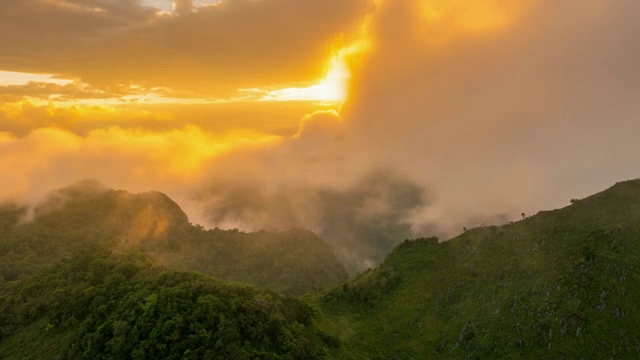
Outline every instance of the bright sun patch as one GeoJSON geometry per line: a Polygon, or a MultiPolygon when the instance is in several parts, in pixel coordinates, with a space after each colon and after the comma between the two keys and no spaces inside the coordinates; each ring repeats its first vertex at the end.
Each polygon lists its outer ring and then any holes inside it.
{"type": "Polygon", "coordinates": [[[27,84],[31,82],[48,83],[63,85],[69,84],[73,82],[73,80],[63,79],[57,78],[53,75],[49,74],[39,74],[19,72],[7,71],[0,70],[0,86],[23,85],[27,84]]]}
{"type": "Polygon", "coordinates": [[[270,91],[263,97],[262,101],[282,101],[301,100],[314,101],[341,102],[345,100],[347,92],[347,85],[351,75],[349,70],[346,64],[335,57],[332,61],[332,65],[325,78],[317,84],[307,87],[294,87],[275,90],[270,91]]]}
{"type": "Polygon", "coordinates": [[[365,51],[369,45],[367,41],[360,41],[340,49],[331,57],[326,75],[321,81],[314,85],[306,87],[292,87],[267,91],[261,100],[266,101],[320,101],[332,103],[341,103],[345,101],[348,94],[348,88],[351,77],[351,72],[349,66],[351,58],[365,51]]]}

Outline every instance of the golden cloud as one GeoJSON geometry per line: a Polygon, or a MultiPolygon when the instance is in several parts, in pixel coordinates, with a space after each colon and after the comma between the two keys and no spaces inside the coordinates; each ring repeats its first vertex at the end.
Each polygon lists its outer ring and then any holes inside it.
{"type": "MultiPolygon", "coordinates": [[[[395,169],[394,176],[433,187],[433,203],[401,216],[417,228],[434,220],[450,233],[481,222],[500,212],[520,212],[563,205],[569,198],[592,192],[622,178],[637,177],[640,65],[637,19],[640,3],[634,0],[501,1],[497,0],[378,0],[375,15],[364,22],[368,1],[228,0],[214,6],[187,8],[164,15],[135,5],[127,16],[114,8],[95,11],[102,1],[27,1],[2,4],[0,28],[16,34],[18,40],[1,38],[0,67],[62,74],[88,82],[96,90],[124,84],[140,85],[143,92],[163,85],[166,96],[222,96],[241,88],[256,92],[248,101],[196,104],[127,104],[75,105],[37,102],[28,92],[45,99],[53,93],[67,91],[69,98],[86,96],[78,88],[34,85],[5,91],[0,118],[0,168],[8,174],[0,180],[0,189],[15,195],[61,186],[85,177],[98,178],[110,186],[135,190],[161,189],[173,196],[213,187],[230,183],[244,196],[243,182],[265,194],[288,194],[290,189],[340,195],[373,169],[395,169]],[[347,55],[339,83],[349,76],[347,103],[337,111],[294,102],[257,102],[264,94],[283,95],[280,85],[301,92],[327,73],[327,60],[361,41],[367,50],[357,63],[347,55]],[[24,24],[8,21],[6,15],[26,17],[24,24]],[[44,18],[36,25],[35,13],[44,18]]],[[[298,197],[300,206],[285,206],[291,197],[286,195],[281,215],[268,208],[255,216],[295,217],[288,208],[306,207],[315,197],[298,197]]],[[[365,199],[363,207],[386,208],[365,199]]]]}
{"type": "Polygon", "coordinates": [[[233,149],[261,146],[279,141],[278,136],[267,136],[246,131],[217,136],[194,126],[187,126],[181,129],[159,132],[144,131],[114,127],[92,131],[83,137],[58,128],[39,128],[24,137],[16,137],[8,133],[0,133],[0,169],[4,169],[0,184],[2,198],[32,198],[41,196],[47,190],[77,181],[78,177],[100,179],[111,186],[142,191],[151,188],[169,190],[196,181],[206,167],[206,163],[233,149]]]}
{"type": "Polygon", "coordinates": [[[230,97],[240,88],[310,85],[322,76],[331,47],[340,38],[347,39],[357,32],[358,23],[370,9],[369,0],[260,0],[225,0],[210,6],[192,8],[189,1],[176,3],[176,14],[168,14],[141,5],[136,1],[107,2],[96,0],[26,0],[3,3],[0,15],[0,33],[13,35],[1,37],[0,69],[30,72],[53,73],[99,86],[133,83],[195,91],[201,96],[230,97]]]}

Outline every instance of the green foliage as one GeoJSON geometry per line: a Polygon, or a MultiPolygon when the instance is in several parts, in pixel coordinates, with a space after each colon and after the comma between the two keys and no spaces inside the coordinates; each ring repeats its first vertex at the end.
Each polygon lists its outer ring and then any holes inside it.
{"type": "MultiPolygon", "coordinates": [[[[207,231],[195,230],[191,239],[179,245],[175,251],[161,253],[167,267],[183,270],[194,270],[226,280],[242,282],[264,288],[270,288],[286,294],[301,294],[311,291],[324,289],[346,280],[347,275],[341,263],[337,260],[329,246],[310,231],[294,229],[286,231],[264,231],[249,233],[213,229],[207,231]]],[[[155,251],[150,250],[151,255],[156,256],[155,251]]]]}
{"type": "Polygon", "coordinates": [[[74,185],[51,194],[49,198],[30,212],[25,208],[10,204],[0,205],[0,281],[13,281],[32,274],[43,265],[55,264],[81,250],[94,245],[110,247],[116,253],[143,251],[159,264],[178,270],[197,271],[223,279],[242,282],[261,288],[270,288],[286,294],[301,294],[338,284],[347,279],[347,274],[327,244],[310,231],[298,230],[246,233],[235,230],[205,229],[200,226],[190,224],[181,209],[164,194],[152,192],[133,195],[127,192],[110,190],[90,181],[74,185]]]}
{"type": "MultiPolygon", "coordinates": [[[[362,309],[361,305],[366,303],[365,311],[371,310],[371,306],[375,305],[383,297],[387,297],[392,294],[394,289],[402,283],[403,279],[400,275],[403,272],[412,272],[418,270],[423,260],[422,256],[418,257],[409,255],[402,258],[402,261],[396,261],[397,257],[392,254],[375,270],[370,269],[365,272],[358,275],[339,287],[334,288],[326,292],[322,299],[323,303],[327,306],[335,306],[335,304],[349,304],[362,309]]],[[[438,244],[438,239],[435,237],[410,240],[406,240],[394,250],[394,254],[403,251],[407,251],[410,253],[420,253],[420,248],[428,248],[438,244]]]]}
{"type": "Polygon", "coordinates": [[[0,358],[139,359],[161,358],[174,359],[286,359],[329,358],[352,359],[445,359],[512,358],[539,359],[637,358],[640,352],[640,316],[636,299],[640,298],[640,180],[621,183],[599,194],[573,202],[568,208],[540,213],[509,225],[470,229],[453,240],[439,243],[435,238],[408,240],[397,247],[380,266],[321,293],[305,295],[304,301],[267,290],[258,290],[242,285],[224,283],[201,274],[172,271],[155,266],[164,253],[166,265],[196,269],[263,284],[271,276],[293,293],[300,290],[318,276],[305,277],[318,269],[305,251],[322,248],[311,233],[300,230],[246,234],[236,231],[208,230],[188,225],[165,226],[164,236],[156,234],[128,247],[121,245],[122,237],[109,240],[112,227],[90,229],[61,215],[55,220],[37,220],[30,224],[17,223],[24,209],[13,207],[0,214],[0,225],[9,228],[0,245],[0,258],[22,268],[12,273],[9,267],[3,268],[4,281],[0,280],[0,358]],[[67,259],[50,266],[40,266],[46,256],[52,264],[55,258],[67,259]],[[293,275],[285,270],[292,264],[301,270],[293,275]],[[58,239],[71,248],[51,244],[49,239],[58,239]],[[103,242],[94,240],[102,230],[103,242]],[[249,261],[236,254],[248,254],[249,261]],[[168,256],[170,248],[178,255],[168,256]]]}
{"type": "Polygon", "coordinates": [[[455,239],[437,244],[423,240],[406,242],[396,248],[379,268],[363,273],[343,286],[330,289],[315,300],[322,315],[320,327],[340,338],[345,346],[333,356],[354,359],[386,358],[409,359],[434,358],[456,359],[481,358],[575,359],[600,358],[637,358],[640,353],[640,318],[637,301],[640,296],[640,270],[637,266],[640,254],[640,180],[618,184],[607,191],[573,203],[570,207],[539,214],[509,225],[471,229],[455,239]]]}
{"type": "Polygon", "coordinates": [[[299,300],[266,290],[258,290],[242,285],[227,284],[201,274],[170,271],[153,267],[150,259],[141,254],[109,255],[109,251],[99,250],[81,254],[56,266],[44,268],[23,281],[4,288],[0,300],[0,327],[4,338],[30,338],[30,347],[5,347],[6,342],[0,342],[0,358],[39,358],[41,353],[32,351],[46,345],[49,338],[56,337],[63,339],[49,356],[72,359],[212,359],[223,358],[246,359],[310,359],[323,357],[326,347],[335,346],[330,337],[317,330],[313,325],[314,313],[310,307],[299,300]]]}

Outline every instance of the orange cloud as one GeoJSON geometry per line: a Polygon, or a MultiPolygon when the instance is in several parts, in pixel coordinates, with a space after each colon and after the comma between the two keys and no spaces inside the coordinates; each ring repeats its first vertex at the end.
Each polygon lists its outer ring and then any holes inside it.
{"type": "Polygon", "coordinates": [[[0,69],[29,72],[52,73],[100,86],[135,83],[153,87],[163,87],[194,91],[201,96],[230,97],[240,88],[259,88],[310,85],[322,76],[331,47],[336,38],[353,36],[357,31],[358,23],[370,9],[369,0],[260,0],[223,0],[211,6],[192,7],[192,1],[177,1],[175,15],[163,13],[134,1],[107,2],[96,0],[70,0],[62,1],[26,0],[7,3],[0,14],[0,33],[13,35],[1,38],[0,69]]]}
{"type": "Polygon", "coordinates": [[[181,129],[159,132],[128,130],[116,127],[92,131],[87,136],[82,137],[64,130],[52,128],[40,128],[21,138],[5,133],[0,133],[0,169],[4,169],[0,184],[2,198],[36,198],[52,188],[63,186],[82,178],[97,178],[114,187],[141,190],[153,188],[168,191],[197,180],[201,175],[206,163],[233,149],[263,145],[278,141],[279,137],[256,134],[249,131],[218,136],[213,135],[193,126],[188,126],[181,129]]]}
{"type": "Polygon", "coordinates": [[[7,97],[5,102],[0,101],[0,132],[4,131],[23,136],[36,129],[54,127],[67,130],[83,136],[95,130],[114,127],[151,131],[165,131],[183,128],[187,125],[193,125],[206,131],[222,136],[226,134],[242,132],[248,129],[253,132],[267,135],[290,136],[297,132],[301,120],[306,114],[322,109],[333,108],[332,104],[326,105],[315,102],[287,101],[272,102],[254,101],[247,101],[188,103],[181,103],[179,98],[177,103],[158,103],[107,101],[92,99],[72,101],[52,101],[16,95],[12,97],[7,97]]]}
{"type": "MultiPolygon", "coordinates": [[[[366,253],[380,223],[426,235],[436,232],[449,234],[513,214],[564,205],[569,199],[589,194],[623,178],[638,177],[640,68],[637,16],[640,5],[636,0],[501,1],[497,0],[377,0],[374,16],[367,18],[369,1],[229,0],[210,6],[183,7],[175,13],[159,13],[131,2],[109,2],[110,7],[95,11],[105,1],[26,1],[6,3],[0,15],[0,30],[17,38],[0,37],[0,67],[65,74],[102,91],[124,94],[159,90],[165,97],[209,99],[228,95],[241,101],[195,104],[126,103],[89,106],[79,101],[47,103],[58,92],[79,100],[90,89],[37,84],[7,89],[0,96],[0,169],[7,174],[0,179],[3,195],[32,195],[88,177],[98,178],[110,186],[136,191],[152,189],[166,191],[188,209],[193,220],[199,208],[222,216],[200,217],[225,224],[322,227],[338,223],[347,230],[359,218],[362,232],[349,233],[340,252],[349,259],[349,251],[358,248],[366,255],[365,267],[373,258],[366,253]],[[329,91],[321,85],[319,94],[338,94],[347,82],[346,102],[339,110],[293,101],[261,102],[262,97],[284,95],[276,89],[311,90],[328,73],[329,91]],[[338,59],[334,78],[326,60],[362,41],[367,51],[338,59]],[[118,8],[117,3],[131,7],[127,13],[118,8]],[[395,199],[405,200],[402,206],[393,206],[395,199]]],[[[399,233],[391,231],[384,243],[391,244],[399,233]]]]}
{"type": "Polygon", "coordinates": [[[512,1],[506,0],[478,0],[474,1],[462,0],[428,0],[419,2],[418,13],[423,25],[422,31],[432,33],[424,35],[430,37],[434,41],[439,42],[456,35],[456,33],[484,34],[502,30],[518,21],[525,11],[531,4],[531,0],[512,1]]]}

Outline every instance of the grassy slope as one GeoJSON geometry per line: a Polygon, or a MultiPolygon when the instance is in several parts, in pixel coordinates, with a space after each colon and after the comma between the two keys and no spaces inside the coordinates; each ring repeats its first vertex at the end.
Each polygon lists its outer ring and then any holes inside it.
{"type": "Polygon", "coordinates": [[[379,358],[415,359],[430,358],[568,358],[620,358],[637,357],[640,350],[640,315],[637,304],[640,294],[640,181],[628,181],[560,210],[543,212],[519,222],[503,226],[473,229],[450,241],[436,244],[431,240],[410,241],[400,245],[379,268],[360,275],[343,286],[329,291],[317,301],[324,316],[321,327],[343,339],[344,347],[335,357],[356,359],[379,358]]]}

